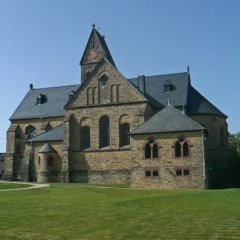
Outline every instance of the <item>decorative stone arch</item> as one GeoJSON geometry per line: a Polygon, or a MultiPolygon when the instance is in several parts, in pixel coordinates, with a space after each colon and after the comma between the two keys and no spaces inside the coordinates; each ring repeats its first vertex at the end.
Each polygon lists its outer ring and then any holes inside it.
{"type": "Polygon", "coordinates": [[[80,124],[81,127],[85,126],[89,126],[90,128],[91,122],[91,121],[89,117],[83,117],[82,119],[81,117],[80,124]]]}

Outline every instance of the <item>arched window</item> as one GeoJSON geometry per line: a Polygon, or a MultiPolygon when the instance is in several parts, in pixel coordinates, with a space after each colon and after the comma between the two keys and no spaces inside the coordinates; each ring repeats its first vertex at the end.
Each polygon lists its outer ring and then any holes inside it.
{"type": "Polygon", "coordinates": [[[188,144],[189,143],[185,142],[183,144],[183,156],[185,157],[189,155],[189,149],[188,144]]]}
{"type": "Polygon", "coordinates": [[[185,139],[185,137],[181,136],[180,136],[177,141],[176,141],[174,146],[175,150],[175,157],[188,157],[189,155],[189,144],[185,139]]]}
{"type": "Polygon", "coordinates": [[[145,153],[145,158],[158,158],[159,156],[159,147],[157,143],[151,140],[149,142],[145,144],[145,149],[144,147],[145,153]]]}
{"type": "Polygon", "coordinates": [[[89,126],[82,126],[84,127],[80,127],[80,141],[81,149],[85,149],[90,148],[90,130],[89,126]]]}
{"type": "Polygon", "coordinates": [[[155,143],[152,148],[152,154],[153,158],[158,158],[158,147],[156,143],[155,143]]]}
{"type": "Polygon", "coordinates": [[[108,146],[110,146],[110,139],[109,122],[109,117],[107,116],[102,116],[99,121],[99,146],[100,148],[108,146]]]}
{"type": "Polygon", "coordinates": [[[25,134],[27,137],[27,139],[29,139],[35,136],[36,134],[35,130],[36,132],[36,128],[34,126],[30,125],[25,129],[25,134]]]}
{"type": "Polygon", "coordinates": [[[128,145],[130,145],[130,138],[129,134],[130,128],[128,123],[122,123],[124,124],[120,124],[119,127],[119,143],[120,147],[128,145]]]}
{"type": "Polygon", "coordinates": [[[102,88],[106,86],[108,79],[107,74],[106,76],[105,74],[101,76],[100,81],[100,85],[102,88]]]}
{"type": "Polygon", "coordinates": [[[145,146],[145,158],[151,158],[151,147],[149,143],[148,142],[145,146]]]}
{"type": "Polygon", "coordinates": [[[41,163],[41,157],[39,155],[38,160],[38,165],[42,164],[41,163]]]}
{"type": "Polygon", "coordinates": [[[181,146],[180,141],[177,141],[175,144],[175,157],[181,157],[181,146]]]}

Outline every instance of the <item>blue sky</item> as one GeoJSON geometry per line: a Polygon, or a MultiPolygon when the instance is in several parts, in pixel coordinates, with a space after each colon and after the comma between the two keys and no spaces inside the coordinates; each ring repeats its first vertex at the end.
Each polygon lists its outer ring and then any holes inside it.
{"type": "Polygon", "coordinates": [[[236,0],[174,0],[100,0],[90,0],[86,1],[74,0],[0,0],[0,46],[1,114],[0,137],[0,151],[5,152],[6,131],[9,126],[9,118],[29,89],[29,83],[33,84],[35,88],[80,83],[80,73],[79,62],[91,30],[92,23],[96,23],[97,29],[104,35],[118,69],[128,78],[143,74],[148,75],[181,72],[186,71],[187,65],[190,65],[192,84],[198,90],[228,116],[229,131],[233,133],[240,131],[239,91],[240,87],[239,71],[240,57],[240,1],[236,0]]]}

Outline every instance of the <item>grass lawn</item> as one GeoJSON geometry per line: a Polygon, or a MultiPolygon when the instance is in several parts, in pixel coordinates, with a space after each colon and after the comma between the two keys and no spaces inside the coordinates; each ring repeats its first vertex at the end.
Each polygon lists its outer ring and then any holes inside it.
{"type": "Polygon", "coordinates": [[[114,240],[125,240],[132,239],[136,240],[179,239],[199,240],[218,239],[226,240],[231,239],[240,240],[240,189],[218,190],[142,190],[108,188],[99,188],[92,186],[77,184],[54,184],[48,188],[6,192],[0,192],[0,240],[11,239],[15,240],[19,239],[36,240],[69,240],[103,240],[107,239],[114,240]]]}
{"type": "Polygon", "coordinates": [[[28,184],[14,183],[8,183],[0,182],[0,190],[11,189],[22,188],[26,188],[32,185],[28,184]]]}

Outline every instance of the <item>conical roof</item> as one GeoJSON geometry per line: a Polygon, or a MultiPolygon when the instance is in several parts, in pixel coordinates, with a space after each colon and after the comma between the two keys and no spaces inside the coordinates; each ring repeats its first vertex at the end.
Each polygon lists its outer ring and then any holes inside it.
{"type": "Polygon", "coordinates": [[[45,143],[40,150],[39,153],[51,153],[56,152],[54,148],[48,143],[45,143]]]}

